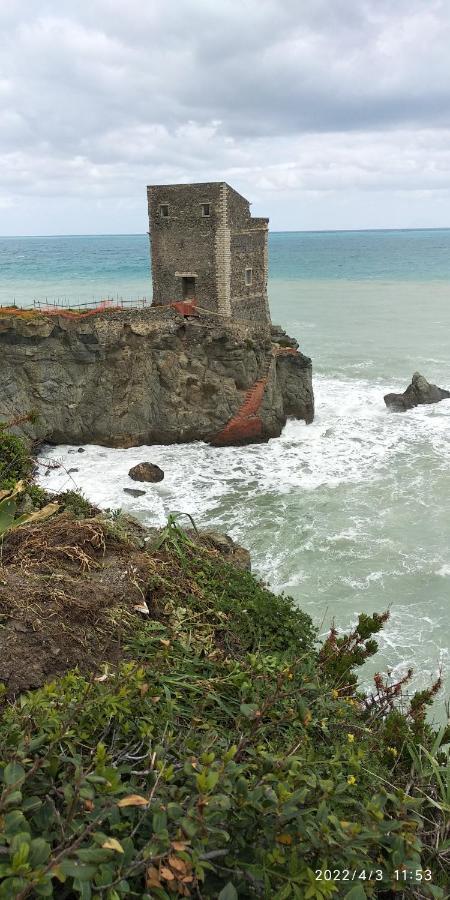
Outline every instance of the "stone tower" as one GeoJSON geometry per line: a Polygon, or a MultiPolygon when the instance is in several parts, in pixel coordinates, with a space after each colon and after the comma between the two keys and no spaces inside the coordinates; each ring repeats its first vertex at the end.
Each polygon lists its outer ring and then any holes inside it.
{"type": "Polygon", "coordinates": [[[267,292],[268,258],[268,219],[251,217],[249,202],[224,182],[207,183],[149,186],[148,194],[154,305],[168,305],[182,301],[192,301],[200,313],[204,311],[229,319],[263,322],[270,322],[267,292]]]}

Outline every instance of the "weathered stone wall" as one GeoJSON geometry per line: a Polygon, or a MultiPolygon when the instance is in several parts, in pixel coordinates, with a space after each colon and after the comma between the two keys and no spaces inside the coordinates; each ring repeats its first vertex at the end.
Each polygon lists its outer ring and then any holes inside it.
{"type": "Polygon", "coordinates": [[[267,274],[265,270],[265,244],[267,240],[267,229],[248,228],[239,230],[233,232],[231,240],[231,302],[233,318],[259,321],[267,317],[267,274]],[[249,287],[245,283],[245,271],[249,266],[252,270],[252,283],[249,287]]]}
{"type": "Polygon", "coordinates": [[[148,196],[153,284],[153,303],[156,305],[182,301],[182,274],[196,274],[196,293],[197,305],[216,312],[219,304],[217,277],[216,233],[223,221],[221,192],[219,183],[207,183],[198,185],[177,185],[148,187],[148,196]],[[202,203],[210,203],[210,217],[202,216],[202,203]],[[160,214],[162,204],[168,204],[169,214],[167,219],[160,214]]]}
{"type": "Polygon", "coordinates": [[[226,318],[256,321],[270,321],[267,293],[268,258],[267,253],[268,219],[251,218],[249,202],[225,183],[207,183],[201,184],[148,187],[153,283],[153,303],[157,305],[182,301],[182,274],[195,276],[195,295],[198,306],[226,318]],[[206,202],[210,207],[210,216],[202,217],[202,206],[206,202]],[[251,285],[246,285],[245,272],[249,267],[252,271],[251,285]],[[168,208],[168,217],[161,216],[161,207],[164,203],[168,208]]]}
{"type": "MultiPolygon", "coordinates": [[[[25,318],[0,314],[0,420],[7,420],[32,410],[37,414],[36,424],[24,426],[29,438],[56,443],[94,443],[123,447],[142,444],[213,440],[242,406],[248,391],[266,373],[273,347],[269,326],[218,322],[216,317],[185,320],[168,308],[152,308],[141,311],[104,312],[79,321],[61,316],[38,315],[25,318]]],[[[298,354],[295,362],[278,360],[271,365],[260,413],[262,424],[258,440],[279,435],[288,414],[310,421],[313,415],[313,399],[310,360],[298,354]]]]}
{"type": "Polygon", "coordinates": [[[228,198],[227,211],[231,237],[231,306],[233,318],[254,321],[271,321],[267,298],[268,258],[267,252],[268,230],[268,218],[251,218],[249,202],[227,185],[228,198]],[[252,269],[252,285],[245,285],[245,271],[248,267],[252,269]]]}

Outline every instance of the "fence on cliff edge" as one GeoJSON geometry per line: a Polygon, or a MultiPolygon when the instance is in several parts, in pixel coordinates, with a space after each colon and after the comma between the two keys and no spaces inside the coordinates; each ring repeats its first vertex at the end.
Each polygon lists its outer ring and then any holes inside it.
{"type": "Polygon", "coordinates": [[[66,296],[38,298],[34,298],[25,305],[17,302],[16,298],[9,302],[4,303],[0,303],[0,309],[11,310],[25,310],[48,311],[56,310],[74,312],[81,310],[98,311],[109,307],[122,308],[133,308],[142,309],[151,306],[152,301],[151,297],[144,296],[133,298],[125,298],[119,295],[99,298],[93,298],[88,301],[66,296]]]}
{"type": "Polygon", "coordinates": [[[125,298],[119,295],[113,296],[109,296],[82,302],[70,297],[64,297],[39,299],[33,298],[33,308],[42,311],[55,309],[71,311],[84,310],[96,310],[110,306],[129,308],[145,308],[151,305],[151,298],[146,296],[135,298],[125,298]]]}

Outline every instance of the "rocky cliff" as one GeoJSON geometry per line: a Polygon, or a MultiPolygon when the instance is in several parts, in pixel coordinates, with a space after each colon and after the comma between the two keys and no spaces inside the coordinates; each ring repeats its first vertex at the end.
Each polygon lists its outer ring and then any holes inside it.
{"type": "Polygon", "coordinates": [[[281,329],[259,328],[241,323],[222,324],[212,319],[184,319],[172,310],[149,309],[141,311],[108,311],[84,317],[69,314],[3,313],[0,317],[0,419],[5,420],[32,410],[36,413],[36,422],[25,426],[29,438],[57,443],[93,443],[122,447],[142,444],[182,442],[204,440],[223,445],[267,439],[279,435],[288,415],[311,422],[314,408],[310,360],[296,349],[296,345],[281,329]]]}

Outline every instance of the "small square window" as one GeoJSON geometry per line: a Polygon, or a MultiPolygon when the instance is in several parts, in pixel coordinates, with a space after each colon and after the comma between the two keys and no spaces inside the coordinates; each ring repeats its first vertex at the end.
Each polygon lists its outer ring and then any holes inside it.
{"type": "Polygon", "coordinates": [[[201,206],[202,213],[202,217],[210,217],[210,203],[203,203],[201,206]]]}
{"type": "Polygon", "coordinates": [[[168,204],[161,204],[160,207],[160,216],[163,218],[168,218],[169,216],[169,208],[168,204]]]}
{"type": "Polygon", "coordinates": [[[252,268],[246,268],[245,271],[245,285],[247,286],[251,286],[252,284],[252,268]]]}

